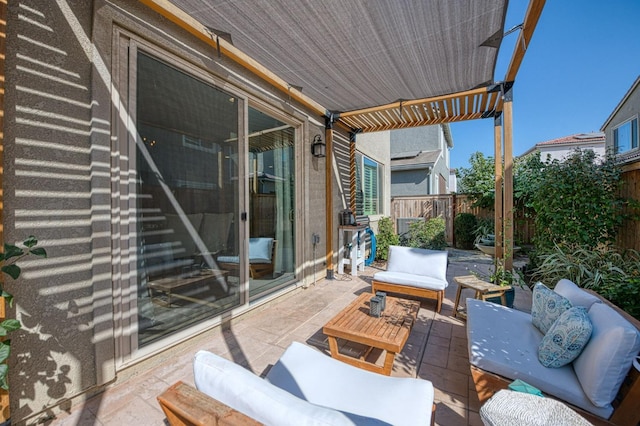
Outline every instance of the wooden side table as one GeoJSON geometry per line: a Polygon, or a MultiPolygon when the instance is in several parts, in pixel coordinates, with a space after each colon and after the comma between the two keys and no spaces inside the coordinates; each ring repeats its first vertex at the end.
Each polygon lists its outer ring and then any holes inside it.
{"type": "Polygon", "coordinates": [[[511,286],[499,286],[482,280],[473,275],[468,275],[466,276],[453,277],[458,286],[454,308],[453,315],[456,317],[466,318],[466,312],[462,309],[459,308],[461,293],[463,288],[469,288],[475,290],[475,299],[487,300],[488,298],[501,297],[501,304],[506,306],[506,291],[511,289],[511,286]]]}

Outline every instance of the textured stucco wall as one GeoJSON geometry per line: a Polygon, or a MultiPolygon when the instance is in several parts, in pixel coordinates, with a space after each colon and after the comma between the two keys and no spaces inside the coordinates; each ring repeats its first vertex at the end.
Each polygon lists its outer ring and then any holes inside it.
{"type": "MultiPolygon", "coordinates": [[[[300,185],[297,195],[299,279],[309,282],[313,269],[311,233],[319,233],[322,239],[315,251],[318,266],[324,261],[328,239],[325,230],[325,159],[311,158],[310,141],[316,133],[324,133],[322,120],[300,105],[292,104],[286,96],[217,53],[139,3],[124,0],[68,1],[15,0],[9,3],[6,70],[4,173],[3,179],[5,235],[8,241],[21,240],[29,234],[35,234],[49,253],[48,260],[28,259],[21,263],[24,271],[20,282],[8,283],[8,289],[17,296],[15,312],[25,328],[13,335],[13,353],[10,364],[12,419],[17,424],[26,419],[30,422],[66,408],[84,393],[94,394],[105,384],[121,378],[136,368],[144,368],[165,355],[153,353],[141,363],[130,357],[117,358],[116,353],[127,353],[126,341],[117,339],[118,323],[126,319],[127,312],[114,304],[114,290],[121,278],[118,265],[127,262],[114,255],[112,244],[122,226],[113,223],[114,213],[112,178],[118,175],[118,159],[112,158],[112,133],[122,109],[116,109],[119,99],[126,97],[111,74],[114,56],[114,30],[120,28],[226,82],[249,96],[288,114],[304,126],[296,157],[300,173],[300,185]]],[[[342,207],[342,179],[339,173],[334,175],[334,218],[342,207]]],[[[176,350],[180,343],[173,342],[167,350],[176,350]]],[[[325,270],[317,267],[319,276],[325,270]]]]}
{"type": "Polygon", "coordinates": [[[407,152],[426,151],[430,151],[440,149],[440,139],[441,129],[439,125],[432,125],[405,129],[395,130],[391,132],[390,146],[392,154],[407,152]]]}
{"type": "Polygon", "coordinates": [[[383,166],[384,176],[382,184],[382,210],[381,214],[370,216],[370,227],[377,233],[377,224],[380,218],[386,216],[390,216],[391,186],[390,146],[392,131],[383,131],[370,133],[358,134],[356,140],[357,150],[366,156],[374,160],[383,166]]]}

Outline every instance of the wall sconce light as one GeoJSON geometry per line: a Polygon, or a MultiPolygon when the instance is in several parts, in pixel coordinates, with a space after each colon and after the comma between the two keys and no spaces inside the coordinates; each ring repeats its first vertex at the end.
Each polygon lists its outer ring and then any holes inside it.
{"type": "Polygon", "coordinates": [[[326,157],[326,145],[321,138],[321,137],[320,133],[314,137],[311,147],[312,155],[315,157],[326,157]]]}

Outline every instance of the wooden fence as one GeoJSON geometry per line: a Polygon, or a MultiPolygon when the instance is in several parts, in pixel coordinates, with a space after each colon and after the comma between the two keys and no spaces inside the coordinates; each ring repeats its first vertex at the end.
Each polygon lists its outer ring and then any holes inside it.
{"type": "MultiPolygon", "coordinates": [[[[399,224],[407,222],[412,218],[418,218],[429,219],[437,217],[444,217],[446,226],[445,231],[445,237],[448,244],[454,245],[454,217],[460,213],[472,213],[478,218],[494,218],[493,209],[485,209],[472,206],[472,202],[465,194],[445,194],[416,197],[394,197],[391,201],[391,217],[397,233],[400,231],[399,224]]],[[[525,217],[524,212],[517,210],[514,214],[514,235],[517,244],[531,244],[534,233],[533,219],[525,217]]]]}
{"type": "MultiPolygon", "coordinates": [[[[640,202],[640,162],[639,162],[624,168],[622,177],[623,183],[621,190],[621,196],[625,198],[633,199],[640,202]]],[[[617,244],[620,249],[629,249],[640,250],[640,221],[632,219],[628,219],[623,223],[622,227],[617,236],[617,244]]]]}

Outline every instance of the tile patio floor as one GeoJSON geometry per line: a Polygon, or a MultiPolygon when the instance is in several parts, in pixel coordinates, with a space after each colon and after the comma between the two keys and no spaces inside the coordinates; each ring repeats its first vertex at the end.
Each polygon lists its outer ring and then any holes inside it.
{"type": "MultiPolygon", "coordinates": [[[[219,354],[248,368],[256,374],[264,374],[276,361],[292,341],[299,341],[328,352],[322,326],[361,292],[370,292],[370,279],[377,269],[368,266],[359,276],[339,275],[333,280],[321,280],[305,289],[300,289],[282,297],[231,322],[206,333],[194,343],[160,365],[115,385],[81,406],[72,407],[69,411],[44,424],[51,425],[139,425],[166,425],[165,418],[156,400],[158,394],[178,380],[193,384],[191,365],[192,357],[197,350],[204,349],[219,354]]],[[[449,426],[462,425],[482,425],[478,412],[479,404],[469,370],[465,325],[464,321],[451,317],[457,287],[452,277],[469,274],[468,268],[483,270],[491,263],[491,258],[476,251],[450,250],[450,263],[448,269],[449,285],[440,315],[434,312],[435,302],[430,300],[422,301],[418,317],[404,350],[396,358],[391,376],[410,376],[430,380],[435,387],[436,424],[449,426]]],[[[516,307],[527,311],[530,306],[530,291],[517,288],[516,307]]]]}

